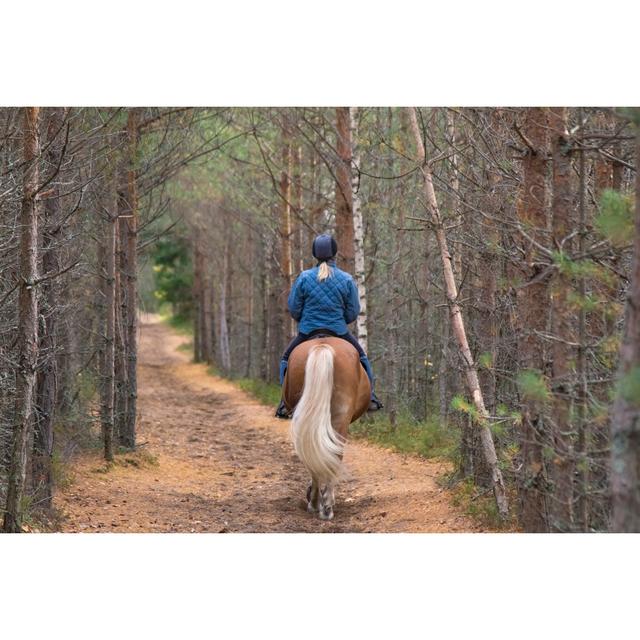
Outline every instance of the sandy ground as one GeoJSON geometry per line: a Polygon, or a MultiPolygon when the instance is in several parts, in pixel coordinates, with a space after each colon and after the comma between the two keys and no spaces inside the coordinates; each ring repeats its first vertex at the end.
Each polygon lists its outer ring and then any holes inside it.
{"type": "Polygon", "coordinates": [[[449,493],[435,482],[447,470],[444,463],[398,454],[360,441],[347,443],[345,455],[345,476],[336,493],[335,520],[326,523],[306,512],[304,496],[308,482],[305,470],[295,456],[289,437],[290,422],[273,418],[273,408],[262,405],[227,381],[207,374],[205,365],[191,364],[189,354],[175,349],[185,341],[153,316],[142,317],[140,342],[138,452],[118,456],[117,463],[108,469],[98,452],[83,454],[71,461],[72,484],[56,496],[55,505],[63,515],[61,530],[67,532],[457,532],[481,531],[482,527],[454,509],[449,493]]]}

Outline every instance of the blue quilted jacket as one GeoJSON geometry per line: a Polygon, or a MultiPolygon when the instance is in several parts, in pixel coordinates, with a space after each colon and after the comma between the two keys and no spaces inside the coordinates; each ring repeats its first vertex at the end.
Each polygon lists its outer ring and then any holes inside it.
{"type": "Polygon", "coordinates": [[[354,280],[351,275],[337,268],[334,261],[328,261],[332,274],[321,283],[317,278],[319,266],[303,271],[295,281],[288,298],[288,307],[291,315],[298,323],[298,329],[300,333],[307,334],[317,329],[329,329],[338,335],[342,335],[348,332],[347,325],[356,319],[360,310],[358,291],[354,280]]]}

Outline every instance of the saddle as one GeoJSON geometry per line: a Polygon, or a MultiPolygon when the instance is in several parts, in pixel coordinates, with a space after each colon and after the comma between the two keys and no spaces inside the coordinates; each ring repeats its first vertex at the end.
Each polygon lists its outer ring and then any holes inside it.
{"type": "Polygon", "coordinates": [[[305,342],[309,340],[321,338],[336,337],[340,337],[334,332],[328,329],[317,329],[306,335],[309,336],[304,340],[305,342]]]}

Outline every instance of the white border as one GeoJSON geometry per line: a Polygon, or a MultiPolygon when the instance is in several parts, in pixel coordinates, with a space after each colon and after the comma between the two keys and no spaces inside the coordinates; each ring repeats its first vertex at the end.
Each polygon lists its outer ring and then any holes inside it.
{"type": "Polygon", "coordinates": [[[386,105],[631,105],[640,104],[637,77],[637,2],[610,0],[600,6],[574,0],[538,0],[534,3],[499,0],[443,2],[407,0],[326,0],[316,3],[288,0],[166,1],[119,0],[92,4],[76,0],[36,1],[3,5],[3,65],[0,104],[17,106],[29,102],[45,105],[138,105],[245,106],[358,104],[375,106],[386,105]]]}
{"type": "Polygon", "coordinates": [[[0,536],[2,632],[14,631],[24,637],[107,638],[119,637],[166,638],[374,638],[448,637],[505,639],[522,638],[617,638],[637,636],[637,577],[640,573],[637,535],[421,534],[344,535],[286,534],[85,534],[45,535],[0,536]]]}

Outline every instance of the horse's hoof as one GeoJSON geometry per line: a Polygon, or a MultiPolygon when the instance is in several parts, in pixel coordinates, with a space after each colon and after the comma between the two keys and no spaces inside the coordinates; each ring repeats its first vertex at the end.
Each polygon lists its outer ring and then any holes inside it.
{"type": "Polygon", "coordinates": [[[332,520],[334,516],[333,509],[332,507],[325,507],[321,509],[320,508],[319,515],[320,519],[327,521],[332,520]]]}
{"type": "Polygon", "coordinates": [[[311,501],[308,501],[307,506],[307,512],[310,513],[315,513],[317,510],[313,505],[311,501]]]}

